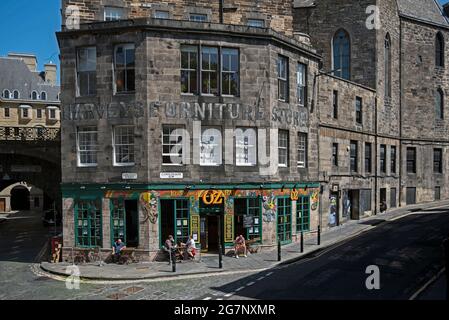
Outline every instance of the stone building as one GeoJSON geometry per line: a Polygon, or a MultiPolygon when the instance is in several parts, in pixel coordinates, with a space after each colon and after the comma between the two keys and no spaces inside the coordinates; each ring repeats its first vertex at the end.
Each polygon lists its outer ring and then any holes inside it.
{"type": "Polygon", "coordinates": [[[36,56],[29,54],[16,54],[12,53],[5,57],[0,57],[0,179],[0,212],[22,209],[42,209],[44,204],[44,194],[49,192],[54,200],[59,192],[59,146],[59,141],[54,153],[55,148],[46,149],[45,142],[59,140],[60,116],[59,87],[56,83],[57,73],[56,65],[51,63],[45,64],[43,72],[37,71],[37,61],[36,56]],[[48,177],[40,177],[47,167],[51,167],[52,176],[48,177]],[[54,163],[54,167],[46,162],[54,163]],[[38,154],[48,152],[46,155],[38,154]]]}
{"type": "Polygon", "coordinates": [[[115,239],[121,238],[144,259],[154,259],[169,233],[182,242],[191,234],[204,252],[216,251],[220,243],[227,249],[231,249],[236,235],[241,234],[265,247],[297,241],[302,230],[308,234],[380,212],[382,202],[388,208],[446,197],[446,175],[432,170],[445,171],[445,119],[435,119],[437,91],[443,106],[445,71],[442,67],[431,67],[439,51],[444,66],[445,12],[432,0],[426,1],[422,11],[415,0],[377,1],[324,0],[240,1],[211,1],[63,0],[63,30],[57,34],[61,52],[62,154],[62,181],[64,229],[64,255],[67,260],[72,251],[100,247],[107,253],[115,239]],[[428,110],[416,120],[418,109],[424,106],[428,110]],[[434,45],[438,39],[443,40],[438,51],[434,45]],[[407,167],[417,172],[407,174],[407,167]]]}

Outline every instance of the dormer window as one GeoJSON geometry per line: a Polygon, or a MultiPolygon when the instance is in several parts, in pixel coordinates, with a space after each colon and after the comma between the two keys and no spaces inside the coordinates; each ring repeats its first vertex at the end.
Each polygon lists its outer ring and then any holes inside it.
{"type": "Polygon", "coordinates": [[[6,89],[5,89],[3,93],[3,97],[6,99],[10,99],[10,91],[6,89]]]}
{"type": "Polygon", "coordinates": [[[20,98],[20,94],[18,90],[14,90],[13,95],[13,99],[19,99],[20,98]]]}
{"type": "Polygon", "coordinates": [[[47,96],[46,92],[42,92],[40,98],[41,96],[41,100],[47,100],[47,96]]]}
{"type": "Polygon", "coordinates": [[[31,95],[31,99],[34,100],[38,100],[38,93],[35,91],[33,91],[31,95]]]}
{"type": "Polygon", "coordinates": [[[120,20],[124,18],[124,10],[123,8],[113,7],[105,7],[104,10],[104,21],[115,21],[120,20]]]}

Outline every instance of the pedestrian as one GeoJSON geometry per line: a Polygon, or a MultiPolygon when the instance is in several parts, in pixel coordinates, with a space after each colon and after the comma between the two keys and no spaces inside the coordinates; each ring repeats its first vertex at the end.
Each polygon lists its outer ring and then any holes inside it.
{"type": "Polygon", "coordinates": [[[118,263],[120,260],[121,255],[123,250],[127,249],[125,245],[120,238],[114,243],[114,244],[112,248],[113,252],[113,261],[114,263],[118,263]]]}
{"type": "Polygon", "coordinates": [[[235,258],[239,259],[239,252],[243,250],[245,259],[247,256],[246,239],[242,236],[244,235],[240,235],[236,238],[235,242],[235,246],[234,248],[235,254],[235,258]]]}
{"type": "Polygon", "coordinates": [[[188,240],[185,245],[186,246],[186,250],[187,256],[189,259],[195,259],[196,251],[196,245],[194,240],[192,236],[189,236],[188,240]]]}

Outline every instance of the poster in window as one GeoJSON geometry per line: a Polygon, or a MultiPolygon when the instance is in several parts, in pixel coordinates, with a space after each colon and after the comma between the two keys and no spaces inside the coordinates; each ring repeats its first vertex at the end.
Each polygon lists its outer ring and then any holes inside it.
{"type": "Polygon", "coordinates": [[[188,226],[188,220],[183,220],[183,226],[186,227],[188,226]]]}
{"type": "Polygon", "coordinates": [[[181,227],[182,223],[182,221],[181,220],[177,220],[177,226],[180,227],[181,227]]]}
{"type": "Polygon", "coordinates": [[[82,227],[83,223],[82,224],[82,220],[78,220],[78,226],[81,227],[82,227]]]}
{"type": "Polygon", "coordinates": [[[257,218],[254,218],[254,223],[255,225],[259,225],[259,218],[255,217],[257,218]]]}
{"type": "Polygon", "coordinates": [[[182,236],[182,230],[177,230],[177,236],[182,236]]]}
{"type": "Polygon", "coordinates": [[[259,234],[259,228],[255,228],[254,231],[255,234],[259,234]]]}

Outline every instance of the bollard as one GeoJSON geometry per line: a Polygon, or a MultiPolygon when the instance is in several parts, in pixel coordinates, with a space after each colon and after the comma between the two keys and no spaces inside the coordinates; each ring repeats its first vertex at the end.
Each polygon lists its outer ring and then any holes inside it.
{"type": "Polygon", "coordinates": [[[281,261],[281,241],[278,241],[278,261],[281,261]]]}
{"type": "Polygon", "coordinates": [[[317,243],[319,247],[321,243],[321,227],[319,224],[318,228],[317,237],[317,243]]]}
{"type": "Polygon", "coordinates": [[[304,235],[302,229],[301,232],[301,245],[300,249],[301,248],[300,252],[303,253],[304,251],[304,235]]]}
{"type": "Polygon", "coordinates": [[[175,274],[176,272],[176,255],[174,249],[172,252],[173,257],[172,260],[172,270],[175,274]]]}
{"type": "Polygon", "coordinates": [[[222,247],[220,242],[219,249],[219,269],[222,269],[223,268],[222,257],[222,247]]]}

